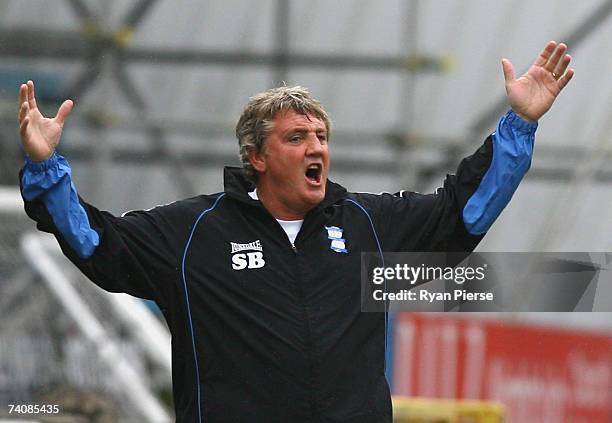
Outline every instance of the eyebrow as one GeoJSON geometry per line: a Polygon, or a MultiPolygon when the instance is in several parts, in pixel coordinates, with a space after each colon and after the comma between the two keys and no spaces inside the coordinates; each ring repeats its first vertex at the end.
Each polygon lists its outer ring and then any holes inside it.
{"type": "MultiPolygon", "coordinates": [[[[288,130],[284,133],[285,136],[290,134],[297,133],[307,133],[311,131],[306,127],[298,127],[296,128],[292,128],[288,130]]],[[[323,133],[327,134],[327,129],[323,127],[318,127],[320,128],[316,128],[314,132],[318,134],[323,133]]]]}

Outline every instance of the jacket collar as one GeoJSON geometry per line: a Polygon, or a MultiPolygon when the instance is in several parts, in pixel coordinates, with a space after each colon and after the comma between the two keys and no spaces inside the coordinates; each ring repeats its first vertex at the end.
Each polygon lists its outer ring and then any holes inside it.
{"type": "MultiPolygon", "coordinates": [[[[255,183],[253,182],[244,175],[242,168],[238,167],[228,167],[224,167],[224,190],[229,196],[243,202],[254,205],[257,204],[262,205],[259,201],[252,199],[247,193],[255,189],[255,183]]],[[[311,212],[322,209],[342,199],[346,198],[347,194],[347,190],[339,184],[333,182],[328,179],[326,183],[326,195],[322,202],[317,206],[311,212]]]]}

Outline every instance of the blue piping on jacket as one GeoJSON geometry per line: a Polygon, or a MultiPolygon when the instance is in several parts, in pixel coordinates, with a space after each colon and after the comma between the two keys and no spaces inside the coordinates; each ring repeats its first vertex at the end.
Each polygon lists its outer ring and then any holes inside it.
{"type": "Polygon", "coordinates": [[[200,376],[198,362],[199,361],[196,348],[195,337],[191,312],[187,285],[185,273],[185,268],[186,256],[194,233],[200,221],[205,215],[216,207],[220,199],[224,197],[226,193],[222,193],[215,201],[212,207],[203,211],[196,219],[187,242],[184,249],[181,268],[187,308],[187,312],[190,328],[196,375],[197,387],[198,415],[198,421],[202,423],[201,402],[200,376]]]}
{"type": "MultiPolygon", "coordinates": [[[[366,209],[361,205],[355,201],[351,199],[346,199],[344,200],[353,204],[359,208],[367,217],[374,235],[377,245],[378,251],[380,255],[383,267],[385,266],[384,261],[384,257],[382,249],[376,229],[370,216],[366,209]]],[[[385,373],[387,368],[387,358],[388,336],[388,304],[386,301],[385,306],[385,315],[384,352],[385,360],[384,365],[385,373]]],[[[383,286],[384,291],[386,292],[386,279],[383,286]]]]}

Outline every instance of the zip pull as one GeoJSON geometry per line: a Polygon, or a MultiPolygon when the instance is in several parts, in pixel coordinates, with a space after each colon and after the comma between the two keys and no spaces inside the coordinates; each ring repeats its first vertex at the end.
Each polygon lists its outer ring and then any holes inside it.
{"type": "Polygon", "coordinates": [[[294,243],[291,243],[291,247],[293,251],[293,252],[297,254],[298,251],[294,243]]]}

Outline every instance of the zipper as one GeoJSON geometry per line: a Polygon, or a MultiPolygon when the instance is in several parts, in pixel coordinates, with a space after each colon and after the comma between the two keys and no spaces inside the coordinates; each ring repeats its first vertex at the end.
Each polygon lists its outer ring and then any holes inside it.
{"type": "Polygon", "coordinates": [[[304,376],[308,381],[308,398],[310,413],[308,421],[316,421],[317,411],[316,388],[315,369],[316,365],[314,355],[314,343],[310,319],[311,312],[307,304],[304,283],[301,272],[294,270],[298,269],[299,251],[294,242],[289,242],[294,255],[294,269],[292,273],[295,281],[301,303],[302,315],[302,320],[304,335],[305,350],[303,352],[308,364],[308,374],[304,376]]]}

